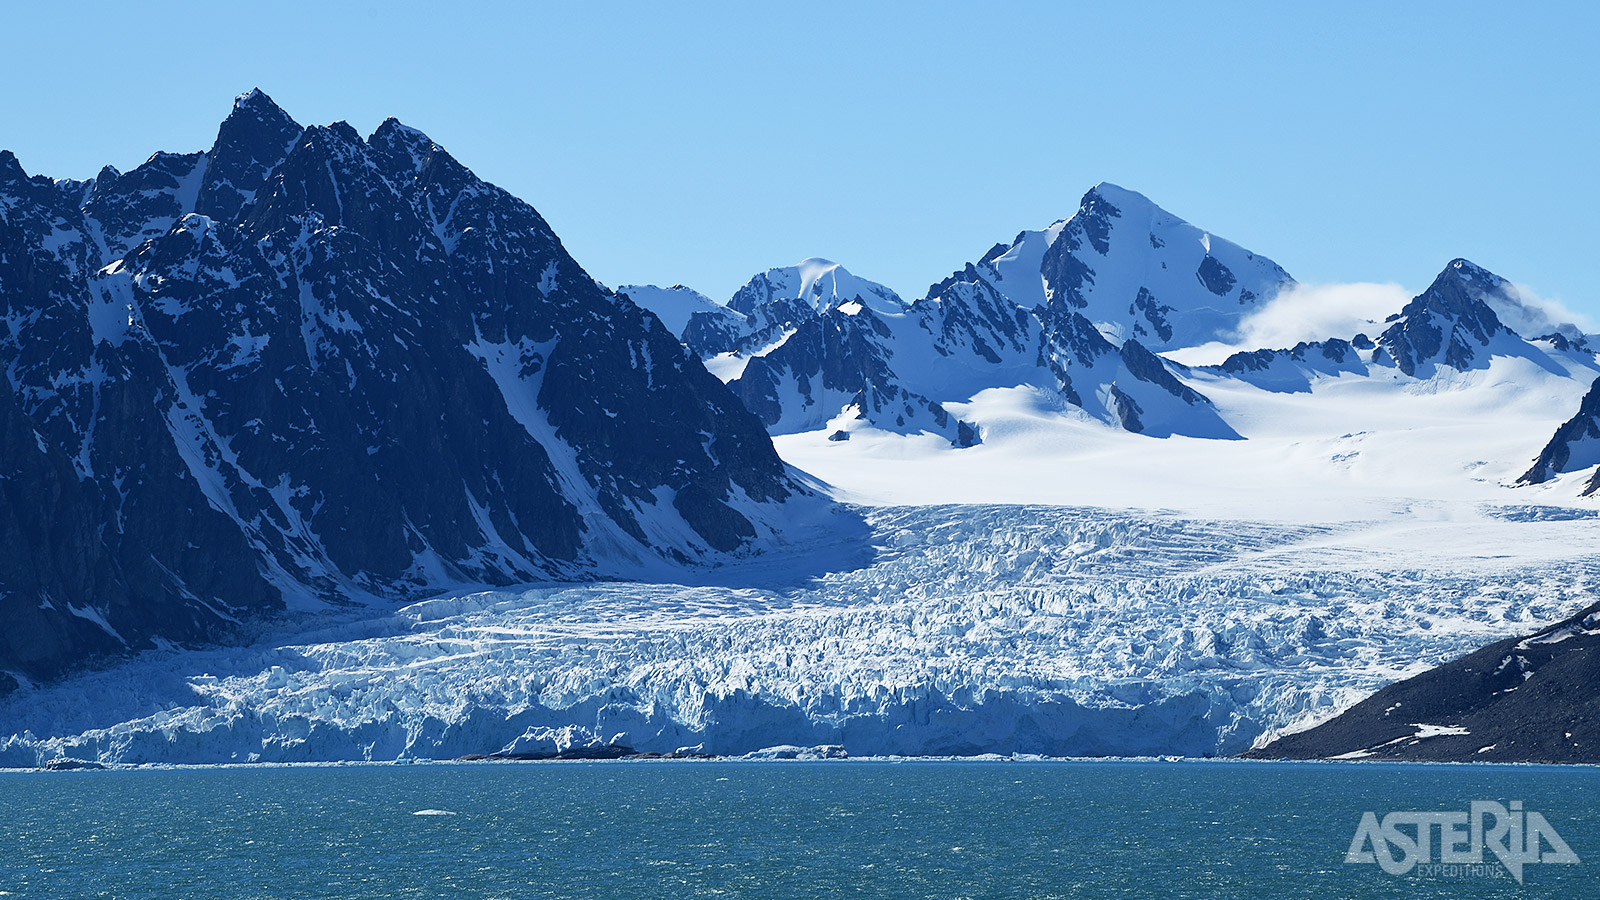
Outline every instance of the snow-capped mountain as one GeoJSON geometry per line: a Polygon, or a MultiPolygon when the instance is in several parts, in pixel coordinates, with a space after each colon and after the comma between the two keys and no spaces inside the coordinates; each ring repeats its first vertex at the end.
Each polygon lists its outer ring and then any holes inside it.
{"type": "Polygon", "coordinates": [[[1397,314],[1376,341],[1379,349],[1373,358],[1379,363],[1391,361],[1404,375],[1425,377],[1444,365],[1459,372],[1484,367],[1492,356],[1526,353],[1529,345],[1501,322],[1491,306],[1485,300],[1485,296],[1507,296],[1509,285],[1505,280],[1463,259],[1453,260],[1424,293],[1415,298],[1397,314]]]}
{"type": "MultiPolygon", "coordinates": [[[[1558,323],[1508,281],[1466,260],[1452,260],[1429,287],[1368,334],[1332,334],[1288,348],[1239,351],[1218,365],[1191,367],[1174,363],[1162,353],[1230,343],[1246,332],[1244,324],[1295,282],[1273,261],[1203,231],[1123,188],[1101,183],[1087,193],[1073,216],[995,247],[908,305],[889,289],[818,259],[757,275],[724,306],[697,301],[679,336],[777,436],[813,433],[839,443],[861,433],[933,434],[958,449],[987,441],[993,411],[1014,408],[1017,391],[1031,391],[1041,414],[1156,437],[1241,438],[1259,421],[1259,400],[1219,408],[1213,394],[1234,394],[1241,385],[1271,393],[1353,392],[1352,383],[1369,378],[1378,392],[1477,391],[1502,382],[1491,361],[1519,359],[1529,371],[1515,376],[1559,395],[1594,378],[1595,356],[1577,326],[1558,323]],[[1527,339],[1501,320],[1500,312],[1543,332],[1527,339]]],[[[681,290],[637,289],[645,304],[682,309],[681,290]]]]}
{"type": "MultiPolygon", "coordinates": [[[[980,443],[982,430],[949,411],[987,389],[1034,385],[1090,419],[1151,436],[1238,437],[1201,393],[1179,381],[1176,368],[1150,350],[1215,339],[1231,330],[1259,302],[1293,281],[1274,263],[1201,231],[1130,191],[1101,183],[1084,196],[1078,213],[1041,231],[1023,233],[931,288],[923,299],[909,305],[891,290],[826,260],[812,259],[756,275],[719,310],[702,310],[688,320],[680,336],[776,435],[824,429],[840,441],[862,426],[901,434],[934,433],[960,448],[980,443]],[[743,323],[730,322],[721,309],[743,315],[743,323]]],[[[653,289],[639,292],[645,305],[671,306],[670,296],[653,289]]]]}
{"type": "MultiPolygon", "coordinates": [[[[926,431],[941,434],[960,447],[976,442],[977,433],[952,417],[936,402],[907,386],[890,361],[895,355],[893,324],[907,318],[908,305],[890,289],[855,275],[837,263],[813,257],[793,266],[770,269],[757,275],[737,291],[726,306],[694,313],[682,333],[683,339],[774,433],[815,430],[849,410],[845,417],[858,416],[900,431],[926,431]]],[[[643,292],[644,303],[663,302],[659,293],[643,292]]]]}
{"type": "Polygon", "coordinates": [[[1208,233],[1158,207],[1142,194],[1103,182],[1084,194],[1077,213],[1040,231],[1023,231],[1008,245],[997,244],[974,265],[929,289],[927,297],[934,300],[952,284],[981,282],[1025,309],[1046,308],[1080,313],[1118,345],[1130,337],[1155,352],[1200,345],[1234,332],[1242,319],[1293,281],[1276,263],[1208,233]]]}
{"type": "Polygon", "coordinates": [[[426,136],[391,119],[365,140],[346,123],[302,128],[259,90],[239,97],[207,153],[156,156],[126,175],[107,169],[89,183],[29,177],[12,154],[0,151],[0,363],[8,378],[0,397],[4,506],[0,530],[0,668],[28,678],[51,676],[94,655],[226,635],[246,616],[292,604],[345,603],[373,597],[413,597],[464,584],[509,584],[743,555],[774,537],[808,499],[790,478],[758,421],[653,318],[594,283],[532,207],[477,177],[426,136]]]}
{"type": "Polygon", "coordinates": [[[890,315],[902,312],[907,304],[894,292],[882,285],[854,275],[837,263],[821,258],[809,258],[794,266],[774,268],[755,276],[735,293],[728,304],[729,308],[747,315],[754,315],[776,304],[798,301],[820,314],[846,303],[860,303],[877,312],[890,315]]]}
{"type": "MultiPolygon", "coordinates": [[[[1505,281],[1464,260],[1447,264],[1428,286],[1367,334],[1338,333],[1283,349],[1242,351],[1214,365],[1185,366],[1164,361],[1145,370],[1207,400],[1188,408],[1174,393],[1158,394],[1173,412],[1204,411],[1242,440],[1192,440],[1203,431],[1172,429],[1174,440],[1157,440],[1119,428],[1114,417],[1084,415],[1102,395],[1079,395],[1085,406],[1073,406],[1051,380],[1029,375],[1020,360],[1037,316],[1010,317],[1006,298],[975,273],[946,288],[941,306],[952,325],[938,334],[950,355],[928,354],[931,364],[914,369],[925,376],[966,364],[971,380],[935,397],[963,396],[943,408],[983,436],[980,446],[953,451],[946,440],[856,428],[848,442],[829,441],[829,429],[774,435],[783,458],[833,486],[837,496],[868,503],[1082,503],[1110,508],[1179,509],[1194,515],[1304,522],[1367,520],[1414,513],[1470,518],[1481,504],[1509,502],[1566,506],[1579,500],[1573,481],[1591,479],[1593,462],[1574,443],[1573,476],[1511,493],[1519,475],[1600,375],[1600,362],[1581,340],[1565,338],[1566,327],[1529,341],[1508,328],[1495,311],[1512,289],[1505,281]]],[[[1076,333],[1092,348],[1104,335],[1080,315],[1076,333]]],[[[1127,363],[1103,348],[1090,361],[1127,363]]],[[[1094,374],[1063,369],[1078,385],[1094,374]]],[[[1568,431],[1577,439],[1587,427],[1582,416],[1568,431]]],[[[1302,302],[1292,295],[1274,317],[1302,302]]],[[[1113,413],[1121,400],[1105,390],[1113,413]]]]}
{"type": "Polygon", "coordinates": [[[905,354],[897,339],[908,319],[907,306],[897,295],[878,284],[852,275],[841,266],[813,259],[792,267],[771,270],[756,276],[736,293],[728,306],[746,316],[745,334],[726,352],[712,354],[713,346],[692,346],[773,434],[821,429],[835,419],[862,419],[896,431],[937,433],[961,447],[976,442],[976,434],[900,374],[894,361],[905,354]]]}

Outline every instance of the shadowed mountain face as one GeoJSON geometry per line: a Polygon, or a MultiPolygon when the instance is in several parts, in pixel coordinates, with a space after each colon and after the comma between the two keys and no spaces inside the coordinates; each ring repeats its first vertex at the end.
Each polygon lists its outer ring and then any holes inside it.
{"type": "Polygon", "coordinates": [[[506,584],[748,554],[775,535],[787,502],[811,502],[789,479],[760,423],[652,317],[593,282],[532,207],[478,178],[423,134],[389,119],[367,140],[345,124],[303,128],[256,90],[239,98],[208,153],[157,156],[127,175],[108,169],[89,183],[29,177],[12,154],[0,151],[0,355],[6,378],[0,406],[0,670],[43,679],[90,658],[175,641],[224,639],[245,617],[295,604],[415,596],[462,584],[506,584]]]}
{"type": "Polygon", "coordinates": [[[1245,754],[1249,757],[1306,759],[1333,758],[1482,762],[1600,763],[1600,697],[1593,689],[1600,677],[1600,607],[1599,603],[1527,637],[1507,639],[1409,679],[1388,686],[1341,715],[1310,730],[1282,737],[1268,746],[1245,754]]]}
{"type": "MultiPolygon", "coordinates": [[[[1527,471],[1517,480],[1520,485],[1542,484],[1562,473],[1588,469],[1600,462],[1600,378],[1597,378],[1580,402],[1578,410],[1571,419],[1561,425],[1527,471]]],[[[1581,493],[1588,497],[1600,490],[1600,471],[1596,471],[1585,483],[1581,493]]]]}

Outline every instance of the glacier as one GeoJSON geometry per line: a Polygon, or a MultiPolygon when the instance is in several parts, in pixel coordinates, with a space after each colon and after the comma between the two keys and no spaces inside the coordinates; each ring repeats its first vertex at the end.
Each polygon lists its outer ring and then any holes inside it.
{"type": "Polygon", "coordinates": [[[33,767],[64,757],[108,764],[184,764],[453,758],[471,754],[542,753],[599,745],[653,752],[750,753],[781,745],[841,745],[850,755],[1219,755],[1240,752],[1278,733],[1329,717],[1383,685],[1498,639],[1559,620],[1592,601],[1600,563],[1584,550],[1600,541],[1600,517],[1591,509],[1488,503],[1459,508],[1444,522],[1397,504],[1386,516],[1328,524],[1207,518],[1184,512],[1012,504],[855,507],[863,528],[817,524],[812,540],[759,559],[679,573],[678,581],[554,583],[509,590],[459,591],[399,608],[298,613],[243,649],[149,651],[115,668],[21,689],[0,700],[0,766],[33,767]]]}

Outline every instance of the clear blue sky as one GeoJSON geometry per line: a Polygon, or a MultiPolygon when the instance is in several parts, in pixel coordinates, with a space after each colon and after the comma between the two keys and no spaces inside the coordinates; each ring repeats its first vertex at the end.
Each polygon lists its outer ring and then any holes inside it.
{"type": "Polygon", "coordinates": [[[88,178],[107,162],[128,170],[156,150],[204,150],[236,94],[259,85],[305,125],[345,119],[366,133],[390,114],[425,131],[478,173],[536,205],[592,275],[608,283],[683,282],[723,300],[753,272],[819,254],[912,296],[998,241],[1072,213],[1084,189],[1104,179],[1141,191],[1176,214],[1275,259],[1302,281],[1394,281],[1418,290],[1452,257],[1465,256],[1600,320],[1600,289],[1592,275],[1600,241],[1600,14],[1593,3],[1414,3],[975,3],[483,4],[324,2],[250,12],[240,4],[17,4],[7,9],[0,58],[0,147],[14,150],[30,173],[88,178]]]}

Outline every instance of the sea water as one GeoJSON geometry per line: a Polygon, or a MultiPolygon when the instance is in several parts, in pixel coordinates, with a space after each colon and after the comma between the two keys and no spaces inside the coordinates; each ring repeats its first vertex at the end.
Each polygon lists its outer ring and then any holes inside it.
{"type": "MultiPolygon", "coordinates": [[[[0,896],[22,898],[855,898],[1259,898],[1600,897],[1600,768],[1581,767],[1130,761],[962,761],[708,761],[249,767],[0,773],[0,896]],[[1520,806],[1519,824],[1538,812],[1579,861],[1524,864],[1520,883],[1489,848],[1478,865],[1439,866],[1438,827],[1432,829],[1431,861],[1395,875],[1372,862],[1346,862],[1364,813],[1466,813],[1474,801],[1520,806]]],[[[1391,860],[1405,854],[1382,838],[1391,860]]]]}

